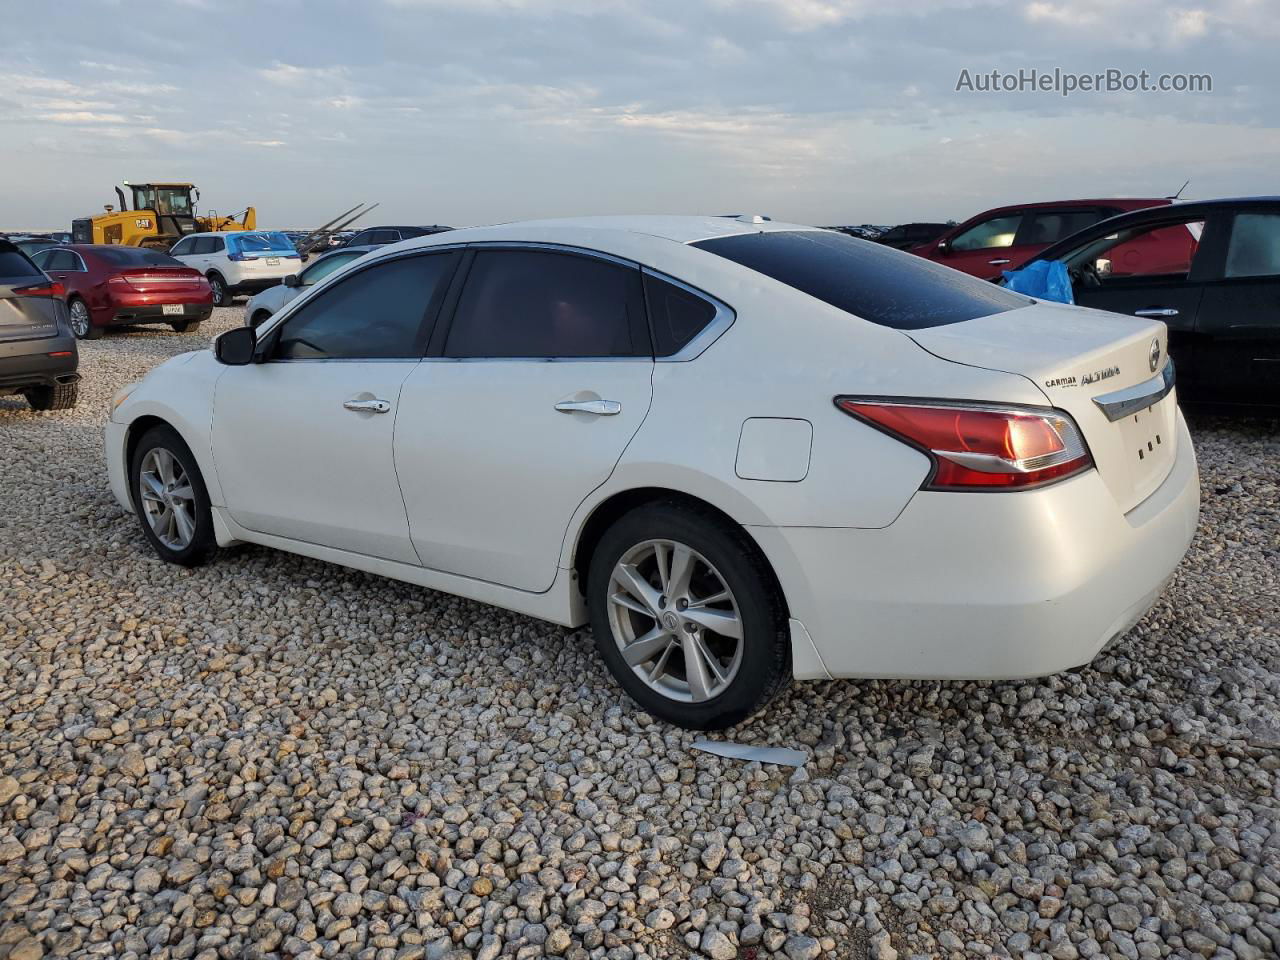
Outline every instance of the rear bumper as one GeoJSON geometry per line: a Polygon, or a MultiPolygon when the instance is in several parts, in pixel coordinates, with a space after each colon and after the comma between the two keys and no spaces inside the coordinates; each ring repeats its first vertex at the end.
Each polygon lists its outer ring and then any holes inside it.
{"type": "Polygon", "coordinates": [[[1109,641],[1125,633],[1150,607],[1184,555],[1197,526],[1200,486],[1190,434],[1178,413],[1178,454],[1171,472],[1158,489],[1127,515],[1121,512],[1100,476],[1094,471],[1037,492],[977,494],[924,492],[917,494],[896,521],[884,529],[750,528],[777,571],[792,614],[809,633],[821,662],[796,669],[799,678],[842,677],[1001,679],[1046,675],[1089,662],[1109,641]]]}
{"type": "Polygon", "coordinates": [[[34,386],[44,386],[75,382],[79,379],[77,346],[73,337],[65,336],[40,340],[0,343],[0,392],[6,393],[34,386]],[[69,353],[69,356],[53,357],[49,353],[69,353]]]}
{"type": "Polygon", "coordinates": [[[234,284],[228,283],[228,290],[233,293],[256,293],[283,283],[283,276],[266,278],[246,278],[234,284]]]}
{"type": "Polygon", "coordinates": [[[183,309],[181,314],[165,314],[162,302],[146,304],[128,304],[114,303],[105,313],[104,319],[98,322],[105,324],[130,324],[167,323],[187,321],[201,321],[208,318],[212,312],[212,303],[190,303],[180,304],[183,309]]]}

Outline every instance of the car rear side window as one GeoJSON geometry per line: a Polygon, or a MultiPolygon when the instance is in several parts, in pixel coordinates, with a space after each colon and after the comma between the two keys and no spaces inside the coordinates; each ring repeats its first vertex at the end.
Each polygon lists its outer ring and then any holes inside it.
{"type": "Polygon", "coordinates": [[[284,321],[271,358],[286,360],[418,359],[422,354],[427,332],[423,323],[438,310],[458,256],[450,253],[398,258],[378,263],[341,280],[311,298],[284,321]]]}
{"type": "Polygon", "coordinates": [[[939,264],[892,248],[832,232],[815,230],[744,234],[696,242],[693,246],[717,254],[872,323],[897,329],[918,329],[965,321],[1028,306],[1034,301],[939,264]]]}
{"type": "Polygon", "coordinates": [[[654,343],[654,352],[656,357],[668,357],[677,353],[713,321],[717,311],[716,306],[704,298],[665,280],[646,274],[644,278],[644,286],[654,343]]]}
{"type": "Polygon", "coordinates": [[[1236,213],[1228,249],[1224,274],[1227,278],[1274,276],[1280,275],[1280,213],[1236,213]]]}
{"type": "Polygon", "coordinates": [[[592,257],[535,250],[483,250],[476,254],[453,320],[443,354],[453,358],[570,358],[652,356],[644,331],[639,270],[592,257]]]}

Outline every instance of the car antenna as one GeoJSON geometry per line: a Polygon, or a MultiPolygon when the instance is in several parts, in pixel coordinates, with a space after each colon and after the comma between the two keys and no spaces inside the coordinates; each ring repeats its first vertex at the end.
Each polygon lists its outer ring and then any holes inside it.
{"type": "Polygon", "coordinates": [[[1189,177],[1175,194],[1165,198],[1172,201],[1180,198],[1183,192],[1190,183],[1190,179],[1189,177]]]}

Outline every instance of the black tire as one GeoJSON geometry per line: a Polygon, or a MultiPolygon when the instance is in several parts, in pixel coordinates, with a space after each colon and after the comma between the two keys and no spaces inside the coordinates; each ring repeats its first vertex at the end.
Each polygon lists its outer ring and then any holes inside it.
{"type": "Polygon", "coordinates": [[[71,297],[67,304],[70,317],[70,323],[73,334],[80,340],[95,340],[101,338],[104,332],[102,328],[93,326],[90,313],[86,303],[80,297],[71,297]]]}
{"type": "Polygon", "coordinates": [[[129,466],[129,480],[131,496],[142,531],[160,558],[168,562],[187,567],[194,567],[206,563],[217,549],[208,493],[194,456],[178,433],[168,425],[159,425],[149,429],[140,439],[134,450],[129,466]],[[191,484],[193,494],[195,520],[193,538],[184,549],[176,550],[162,542],[153,531],[146,516],[139,487],[142,462],[149,451],[158,448],[165,449],[178,461],[191,484]]]}
{"type": "Polygon", "coordinates": [[[71,409],[76,405],[78,398],[78,382],[61,384],[45,385],[28,388],[22,392],[33,410],[41,411],[62,410],[71,409]]]}
{"type": "Polygon", "coordinates": [[[207,278],[213,293],[213,305],[217,307],[231,306],[233,298],[227,286],[226,280],[217,271],[213,271],[208,274],[207,278]]]}
{"type": "Polygon", "coordinates": [[[597,650],[612,674],[631,697],[647,711],[672,724],[689,729],[718,730],[736,725],[761,709],[791,680],[791,653],[785,602],[762,554],[745,532],[712,513],[673,502],[659,502],[639,507],[621,518],[604,534],[593,553],[588,573],[587,599],[597,650]],[[699,702],[669,698],[645,683],[624,660],[613,635],[609,614],[609,584],[615,565],[627,552],[649,540],[670,540],[690,547],[713,565],[733,595],[742,624],[742,661],[726,688],[710,699],[699,702]]]}
{"type": "Polygon", "coordinates": [[[201,323],[201,320],[184,320],[172,322],[168,325],[177,333],[194,333],[198,331],[201,323]]]}

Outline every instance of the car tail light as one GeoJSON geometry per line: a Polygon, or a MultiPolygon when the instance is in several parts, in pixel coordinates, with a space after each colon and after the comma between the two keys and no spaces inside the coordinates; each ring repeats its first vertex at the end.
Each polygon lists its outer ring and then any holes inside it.
{"type": "Polygon", "coordinates": [[[1066,413],[1051,409],[1040,410],[979,404],[917,402],[837,397],[835,403],[841,410],[928,454],[935,465],[923,489],[940,490],[981,490],[1024,489],[1067,478],[1090,468],[1094,462],[1076,425],[1066,413]]]}
{"type": "Polygon", "coordinates": [[[132,291],[136,289],[128,277],[121,275],[116,275],[108,278],[107,283],[109,288],[126,288],[132,291]]]}
{"type": "Polygon", "coordinates": [[[54,281],[40,282],[26,286],[11,288],[15,295],[27,297],[40,297],[61,298],[65,292],[64,286],[60,282],[54,281]]]}
{"type": "Polygon", "coordinates": [[[241,253],[228,253],[227,258],[228,260],[236,262],[245,262],[253,258],[241,253]]]}

